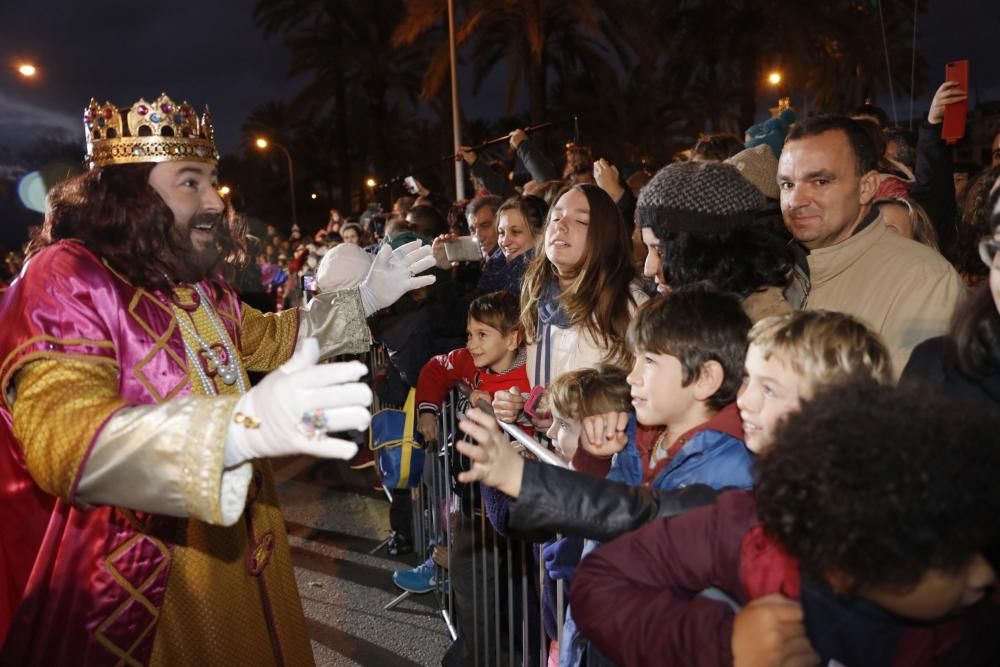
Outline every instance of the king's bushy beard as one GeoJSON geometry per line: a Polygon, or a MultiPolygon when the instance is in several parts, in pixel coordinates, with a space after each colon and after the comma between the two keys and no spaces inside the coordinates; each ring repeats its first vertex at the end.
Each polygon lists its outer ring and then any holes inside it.
{"type": "Polygon", "coordinates": [[[219,260],[219,241],[222,237],[225,222],[222,214],[212,213],[201,213],[192,217],[185,225],[175,224],[171,231],[171,244],[174,250],[174,255],[168,262],[171,268],[171,278],[179,282],[193,283],[214,276],[219,260]],[[203,225],[212,225],[213,243],[194,242],[191,235],[198,234],[196,228],[203,225]]]}

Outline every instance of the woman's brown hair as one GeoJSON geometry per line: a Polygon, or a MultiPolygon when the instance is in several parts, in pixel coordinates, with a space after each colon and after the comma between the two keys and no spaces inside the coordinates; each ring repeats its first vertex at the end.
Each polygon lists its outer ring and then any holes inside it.
{"type": "MultiPolygon", "coordinates": [[[[76,240],[100,257],[135,286],[151,289],[168,290],[172,289],[170,260],[183,252],[171,235],[174,225],[174,213],[147,181],[154,164],[108,166],[92,170],[57,184],[47,196],[48,209],[41,229],[28,245],[27,256],[31,256],[46,247],[62,240],[76,240]]],[[[232,284],[238,270],[247,262],[245,220],[237,216],[227,200],[216,231],[220,257],[214,271],[232,284]]]]}
{"type": "MultiPolygon", "coordinates": [[[[636,304],[630,287],[636,276],[632,258],[632,243],[627,229],[613,200],[598,185],[578,184],[564,190],[555,201],[571,190],[577,190],[586,196],[590,210],[586,249],[571,283],[556,297],[574,326],[583,328],[606,351],[603,361],[622,367],[630,367],[633,359],[625,340],[632,312],[636,304]]],[[[555,269],[545,254],[545,233],[537,239],[535,256],[529,265],[524,279],[521,298],[521,317],[528,343],[536,342],[538,334],[538,310],[541,297],[558,279],[555,269]]],[[[552,214],[551,208],[545,225],[551,224],[552,214]]]]}
{"type": "MultiPolygon", "coordinates": [[[[945,362],[970,378],[980,378],[988,375],[1000,367],[1000,314],[988,279],[977,286],[968,300],[957,309],[950,330],[945,338],[945,362]]],[[[1000,234],[1000,178],[996,177],[989,191],[988,208],[992,213],[989,219],[989,225],[994,237],[1000,234]]]]}

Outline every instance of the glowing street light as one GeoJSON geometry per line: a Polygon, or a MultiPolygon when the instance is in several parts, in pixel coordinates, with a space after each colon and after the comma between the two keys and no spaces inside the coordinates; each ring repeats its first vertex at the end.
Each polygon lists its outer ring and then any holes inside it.
{"type": "Polygon", "coordinates": [[[374,178],[370,177],[366,179],[365,183],[367,187],[372,189],[376,187],[377,183],[377,182],[374,178]]]}
{"type": "Polygon", "coordinates": [[[319,196],[315,193],[313,193],[309,196],[312,200],[316,200],[318,197],[319,196]]]}
{"type": "Polygon", "coordinates": [[[255,139],[255,144],[261,150],[266,150],[272,144],[284,153],[287,160],[289,179],[290,196],[292,220],[293,225],[297,225],[297,215],[294,188],[294,174],[292,158],[288,150],[281,143],[269,141],[266,137],[261,136],[255,139]]]}
{"type": "Polygon", "coordinates": [[[26,78],[30,78],[34,77],[37,73],[37,68],[33,65],[29,63],[23,63],[18,66],[18,71],[20,75],[26,78]]]}
{"type": "Polygon", "coordinates": [[[781,72],[773,71],[769,74],[768,79],[769,83],[773,86],[776,86],[781,83],[782,79],[781,72]]]}
{"type": "Polygon", "coordinates": [[[231,189],[227,186],[223,185],[218,190],[219,195],[223,197],[227,196],[231,193],[231,189]]]}

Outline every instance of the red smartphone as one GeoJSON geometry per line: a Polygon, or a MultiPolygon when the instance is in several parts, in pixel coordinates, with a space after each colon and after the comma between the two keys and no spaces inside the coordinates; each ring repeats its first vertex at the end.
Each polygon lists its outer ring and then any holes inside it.
{"type": "Polygon", "coordinates": [[[540,385],[535,385],[529,394],[524,406],[523,411],[532,419],[541,421],[551,418],[551,411],[546,411],[543,413],[538,412],[539,402],[545,392],[545,387],[540,385]]]}
{"type": "MultiPolygon", "coordinates": [[[[955,144],[964,137],[968,107],[968,98],[962,101],[949,104],[945,107],[944,119],[942,125],[942,139],[949,144],[955,144]]],[[[946,63],[946,81],[956,81],[963,92],[968,93],[968,80],[969,60],[958,60],[946,63]]]]}

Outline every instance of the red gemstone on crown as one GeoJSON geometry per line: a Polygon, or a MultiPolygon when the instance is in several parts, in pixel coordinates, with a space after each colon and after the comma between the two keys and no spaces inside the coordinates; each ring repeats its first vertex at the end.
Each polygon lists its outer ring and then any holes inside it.
{"type": "Polygon", "coordinates": [[[172,113],[173,107],[170,103],[163,103],[161,106],[161,111],[162,109],[163,113],[168,114],[172,113]]]}
{"type": "Polygon", "coordinates": [[[139,115],[143,115],[143,116],[147,114],[149,110],[147,106],[145,105],[139,105],[137,108],[137,112],[139,115]]]}
{"type": "Polygon", "coordinates": [[[113,115],[113,110],[110,108],[105,108],[103,112],[104,117],[107,119],[111,119],[113,115]]]}

